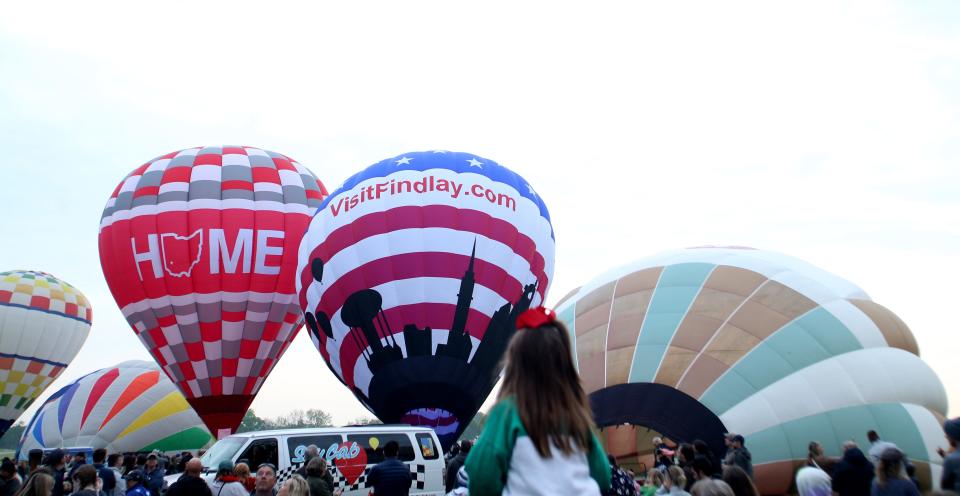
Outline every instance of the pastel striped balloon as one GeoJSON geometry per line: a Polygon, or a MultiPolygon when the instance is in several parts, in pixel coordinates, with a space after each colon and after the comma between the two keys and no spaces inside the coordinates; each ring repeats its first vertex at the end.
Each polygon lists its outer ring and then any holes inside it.
{"type": "Polygon", "coordinates": [[[101,218],[99,240],[101,265],[114,297],[133,330],[169,377],[175,382],[210,429],[221,437],[235,430],[267,376],[295,336],[302,322],[294,291],[297,247],[312,214],[326,195],[326,189],[311,171],[285,155],[252,147],[226,146],[190,148],[160,156],[135,169],[118,185],[108,201],[101,218]]]}
{"type": "Polygon", "coordinates": [[[553,274],[554,239],[547,208],[531,186],[520,176],[493,161],[467,153],[432,151],[408,153],[382,161],[353,176],[324,201],[311,223],[298,252],[297,290],[311,337],[333,372],[383,422],[410,422],[434,427],[445,446],[457,438],[489,393],[499,375],[499,362],[520,311],[543,301],[553,274]]]}
{"type": "Polygon", "coordinates": [[[128,361],[84,375],[51,395],[28,424],[18,447],[19,456],[25,459],[30,449],[81,446],[106,449],[111,452],[175,451],[200,449],[214,439],[174,384],[162,373],[156,364],[144,361],[128,361]]]}
{"type": "Polygon", "coordinates": [[[0,436],[4,433],[47,387],[54,381],[77,354],[88,336],[92,320],[92,311],[88,300],[73,286],[45,272],[15,270],[0,273],[0,436]]]}
{"type": "MultiPolygon", "coordinates": [[[[564,297],[556,309],[574,337],[579,371],[600,423],[609,426],[627,423],[645,426],[683,443],[699,437],[722,449],[722,432],[739,432],[752,452],[758,485],[765,494],[782,494],[789,489],[796,466],[806,459],[809,441],[820,441],[829,456],[840,456],[843,441],[856,439],[867,452],[866,431],[877,430],[885,440],[894,442],[912,458],[925,485],[939,478],[941,460],[934,451],[942,441],[941,421],[947,410],[946,392],[936,374],[919,357],[918,345],[906,324],[851,283],[797,259],[769,251],[704,247],[666,252],[605,273],[564,297]]],[[[606,429],[608,448],[627,461],[650,450],[650,432],[620,426],[606,429]]]]}

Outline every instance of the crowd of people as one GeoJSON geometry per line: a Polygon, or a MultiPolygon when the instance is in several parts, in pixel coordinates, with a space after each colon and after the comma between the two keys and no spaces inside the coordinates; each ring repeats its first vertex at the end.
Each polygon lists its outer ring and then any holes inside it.
{"type": "Polygon", "coordinates": [[[308,449],[306,463],[278,491],[276,467],[270,464],[261,464],[253,474],[247,463],[220,462],[214,477],[209,481],[204,478],[204,468],[201,459],[188,452],[169,457],[159,453],[125,454],[108,454],[105,449],[94,449],[92,463],[87,462],[86,453],[78,452],[72,455],[60,449],[54,449],[45,454],[40,450],[30,450],[27,460],[18,465],[6,458],[0,465],[0,496],[287,496],[339,496],[342,491],[334,486],[333,478],[327,469],[326,460],[318,456],[318,447],[312,446],[308,449]],[[180,474],[176,481],[168,485],[164,476],[180,474]]]}
{"type": "MultiPolygon", "coordinates": [[[[640,479],[608,457],[594,431],[589,405],[572,358],[569,332],[550,310],[541,307],[523,312],[517,319],[517,331],[506,349],[504,378],[497,401],[487,417],[482,435],[474,441],[462,441],[448,453],[444,483],[448,496],[482,496],[503,494],[544,495],[575,494],[585,496],[760,496],[754,481],[753,459],[742,435],[729,433],[725,436],[726,452],[720,460],[703,440],[671,446],[659,437],[653,439],[654,467],[640,479]]],[[[71,459],[63,450],[53,450],[45,456],[38,449],[30,452],[27,464],[18,468],[10,459],[0,463],[0,496],[63,496],[71,494],[82,496],[337,496],[341,493],[316,446],[308,446],[303,465],[277,490],[277,467],[267,462],[256,467],[255,476],[245,462],[220,461],[214,479],[205,481],[201,460],[185,453],[169,460],[159,454],[121,455],[97,449],[90,464],[81,452],[71,459]],[[167,488],[163,476],[179,473],[177,480],[167,488]]],[[[919,486],[908,458],[895,444],[882,440],[875,430],[867,433],[870,444],[866,455],[853,440],[845,443],[840,459],[828,458],[819,442],[810,442],[806,464],[796,473],[796,493],[804,496],[919,496],[919,486]]],[[[374,496],[408,496],[412,483],[409,468],[398,459],[399,445],[393,440],[384,445],[384,459],[367,473],[366,486],[374,496]]],[[[941,488],[946,491],[960,491],[960,419],[948,420],[943,427],[951,449],[939,452],[944,458],[941,488]]]]}
{"type": "MultiPolygon", "coordinates": [[[[636,477],[633,472],[618,466],[614,458],[610,457],[612,486],[605,494],[635,496],[760,496],[754,481],[752,457],[741,435],[726,434],[726,455],[718,461],[702,440],[669,448],[660,438],[653,438],[655,467],[644,479],[636,477]]],[[[866,455],[852,439],[844,444],[842,457],[827,457],[820,442],[810,442],[806,464],[796,472],[796,495],[805,496],[920,496],[920,485],[916,475],[916,467],[911,464],[905,453],[893,443],[881,439],[877,432],[871,430],[866,434],[870,445],[866,455]]],[[[960,435],[960,419],[946,421],[944,428],[945,434],[950,446],[950,452],[941,450],[944,461],[940,485],[943,491],[960,492],[960,453],[956,450],[960,435]]]]}
{"type": "Polygon", "coordinates": [[[0,465],[0,496],[63,496],[67,495],[94,496],[121,496],[129,494],[139,496],[159,496],[164,489],[164,477],[170,473],[175,473],[177,465],[184,456],[193,456],[188,453],[176,456],[173,460],[157,453],[127,454],[108,454],[106,449],[97,449],[92,451],[92,460],[87,460],[86,452],[77,452],[72,455],[61,449],[54,449],[45,454],[42,450],[34,449],[29,452],[27,459],[18,465],[9,459],[4,459],[0,465]]]}

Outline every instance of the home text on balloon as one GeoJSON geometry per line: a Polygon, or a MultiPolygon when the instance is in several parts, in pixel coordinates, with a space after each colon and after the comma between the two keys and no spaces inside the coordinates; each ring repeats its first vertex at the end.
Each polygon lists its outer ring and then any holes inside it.
{"type": "Polygon", "coordinates": [[[199,265],[204,249],[208,252],[208,266],[210,274],[234,274],[238,272],[271,275],[279,274],[285,232],[280,230],[240,228],[231,243],[224,229],[214,228],[206,230],[206,239],[202,228],[186,236],[173,233],[147,234],[145,246],[132,236],[130,240],[135,265],[141,282],[146,274],[152,274],[154,278],[162,278],[164,272],[173,277],[190,277],[194,269],[199,265]],[[140,267],[146,263],[151,270],[144,270],[140,267]]]}
{"type": "MultiPolygon", "coordinates": [[[[356,442],[352,442],[349,446],[333,443],[327,448],[318,450],[319,456],[326,459],[329,464],[336,459],[345,460],[356,458],[359,454],[361,449],[356,442]]],[[[298,445],[294,450],[294,456],[290,461],[294,463],[302,463],[306,461],[305,456],[307,446],[303,445],[298,445]]]]}
{"type": "Polygon", "coordinates": [[[472,197],[482,198],[491,203],[515,211],[517,207],[515,198],[510,195],[497,192],[480,184],[473,184],[469,186],[459,182],[430,175],[417,180],[400,180],[394,179],[365,186],[360,188],[360,192],[351,196],[342,195],[336,202],[330,202],[330,210],[333,216],[337,216],[342,211],[349,211],[364,202],[381,199],[383,197],[406,194],[421,194],[439,192],[447,192],[451,198],[472,197]]]}

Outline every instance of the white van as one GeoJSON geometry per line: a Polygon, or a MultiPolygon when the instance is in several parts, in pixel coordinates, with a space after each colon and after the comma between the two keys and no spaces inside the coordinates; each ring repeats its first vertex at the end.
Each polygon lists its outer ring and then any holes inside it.
{"type": "MultiPolygon", "coordinates": [[[[212,478],[219,463],[224,460],[247,463],[254,474],[260,464],[269,463],[277,467],[278,489],[298,469],[304,465],[304,455],[308,445],[316,445],[322,457],[326,459],[336,487],[342,487],[344,495],[367,496],[372,489],[365,481],[372,467],[384,459],[383,448],[389,441],[396,441],[400,447],[398,459],[408,465],[412,477],[411,495],[443,495],[445,486],[443,478],[444,457],[435,433],[430,428],[406,426],[373,425],[361,427],[341,427],[274,430],[234,434],[216,442],[201,458],[207,478],[212,478]]],[[[171,476],[169,483],[173,483],[178,476],[171,476]]]]}

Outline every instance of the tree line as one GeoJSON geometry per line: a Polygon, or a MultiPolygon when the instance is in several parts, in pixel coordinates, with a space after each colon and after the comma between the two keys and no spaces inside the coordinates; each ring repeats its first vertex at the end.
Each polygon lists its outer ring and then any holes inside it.
{"type": "MultiPolygon", "coordinates": [[[[273,418],[262,418],[256,415],[254,410],[248,410],[237,430],[238,433],[273,429],[306,428],[327,427],[333,426],[331,414],[319,409],[296,409],[287,414],[273,418]]],[[[360,425],[381,424],[379,420],[367,417],[358,417],[345,425],[360,425]]]]}

